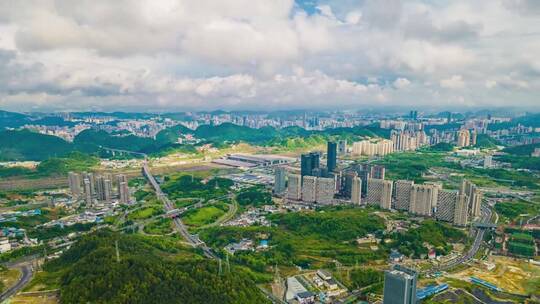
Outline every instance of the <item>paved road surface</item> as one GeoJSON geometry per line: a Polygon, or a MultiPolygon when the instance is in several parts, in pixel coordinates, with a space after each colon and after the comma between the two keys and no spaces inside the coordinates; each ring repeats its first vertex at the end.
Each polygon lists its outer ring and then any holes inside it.
{"type": "MultiPolygon", "coordinates": [[[[202,249],[205,256],[209,258],[218,259],[218,258],[210,248],[196,236],[189,233],[186,226],[183,223],[180,218],[177,217],[173,219],[176,230],[194,247],[198,247],[202,249]]],[[[167,195],[161,190],[160,186],[155,179],[149,169],[146,159],[143,165],[143,171],[145,176],[150,183],[154,190],[158,198],[164,205],[166,211],[171,211],[175,209],[174,205],[169,199],[167,195]]]]}
{"type": "MultiPolygon", "coordinates": [[[[430,271],[430,272],[437,271],[445,271],[464,263],[470,261],[476,254],[480,248],[485,234],[485,229],[474,228],[476,235],[473,243],[469,251],[457,259],[453,260],[448,263],[430,271]]],[[[490,223],[492,214],[491,208],[490,210],[486,205],[482,206],[480,223],[490,223]]]]}
{"type": "Polygon", "coordinates": [[[18,292],[26,286],[30,281],[33,275],[33,269],[31,265],[32,264],[24,263],[13,268],[18,268],[21,272],[21,276],[16,284],[7,289],[7,290],[0,295],[0,303],[6,300],[17,293],[18,292]]]}

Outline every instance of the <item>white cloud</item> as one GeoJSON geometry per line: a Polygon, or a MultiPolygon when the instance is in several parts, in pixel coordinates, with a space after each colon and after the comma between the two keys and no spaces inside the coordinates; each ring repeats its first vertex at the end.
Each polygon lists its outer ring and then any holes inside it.
{"type": "Polygon", "coordinates": [[[452,77],[445,79],[440,80],[440,86],[444,88],[453,89],[461,89],[465,87],[465,83],[461,75],[453,75],[452,77]]]}
{"type": "Polygon", "coordinates": [[[117,108],[213,108],[244,107],[248,108],[357,107],[378,103],[389,105],[424,105],[444,107],[459,103],[465,106],[506,105],[510,99],[515,106],[537,107],[540,96],[540,60],[534,55],[540,53],[540,36],[531,29],[540,28],[536,1],[522,0],[473,1],[459,0],[434,4],[418,0],[315,1],[316,12],[305,12],[292,0],[147,0],[143,1],[129,0],[107,1],[101,0],[0,1],[0,108],[117,108]]]}
{"type": "Polygon", "coordinates": [[[394,87],[395,87],[399,89],[405,88],[405,87],[409,86],[411,82],[407,79],[405,78],[397,78],[393,83],[394,87]]]}

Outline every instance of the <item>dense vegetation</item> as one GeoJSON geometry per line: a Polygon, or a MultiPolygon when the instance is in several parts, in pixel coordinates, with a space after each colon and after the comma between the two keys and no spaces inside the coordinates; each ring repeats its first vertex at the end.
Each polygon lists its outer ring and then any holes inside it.
{"type": "Polygon", "coordinates": [[[508,147],[504,149],[503,148],[503,152],[514,155],[525,156],[530,156],[533,151],[537,148],[540,148],[540,144],[536,143],[538,144],[519,145],[519,146],[508,147]]]}
{"type": "Polygon", "coordinates": [[[475,147],[485,149],[493,149],[497,147],[497,145],[500,145],[497,141],[486,134],[478,134],[477,138],[477,142],[475,146],[475,147]]]}
{"type": "Polygon", "coordinates": [[[263,239],[268,239],[270,248],[268,250],[257,252],[236,252],[233,258],[234,262],[245,266],[258,273],[266,273],[270,271],[269,265],[299,266],[304,268],[333,267],[335,259],[348,265],[386,258],[385,251],[373,251],[368,248],[359,248],[355,238],[364,236],[368,233],[376,233],[384,228],[383,220],[363,209],[349,208],[327,208],[322,211],[279,214],[275,214],[269,217],[279,227],[214,227],[200,231],[201,238],[218,250],[232,242],[237,242],[244,238],[249,238],[256,242],[263,239]]]}
{"type": "Polygon", "coordinates": [[[366,287],[373,284],[378,284],[376,283],[382,284],[384,280],[384,272],[373,269],[367,269],[354,269],[350,272],[350,276],[352,288],[357,289],[366,287]]]}
{"type": "Polygon", "coordinates": [[[17,131],[7,131],[0,131],[0,161],[23,160],[43,160],[54,157],[63,157],[72,151],[72,144],[69,143],[58,137],[36,133],[27,130],[17,131]]]}
{"type": "Polygon", "coordinates": [[[508,249],[510,253],[517,255],[531,257],[535,256],[535,242],[533,236],[528,234],[522,233],[514,233],[511,235],[511,239],[508,245],[508,249]]]}
{"type": "Polygon", "coordinates": [[[72,152],[60,158],[50,158],[39,163],[39,165],[34,169],[30,169],[19,167],[14,167],[8,168],[0,167],[0,177],[16,177],[21,176],[33,178],[52,176],[61,176],[65,175],[70,171],[80,172],[85,171],[90,171],[91,169],[99,164],[99,159],[93,156],[77,152],[72,152]]]}
{"type": "Polygon", "coordinates": [[[532,216],[536,215],[540,213],[540,204],[536,204],[530,203],[523,201],[514,201],[510,202],[503,202],[495,204],[495,210],[501,217],[503,221],[508,222],[514,222],[518,220],[520,215],[527,215],[532,216]]]}
{"type": "Polygon", "coordinates": [[[428,248],[425,247],[424,242],[434,247],[437,254],[442,255],[446,255],[451,251],[452,247],[449,242],[466,242],[466,236],[463,232],[448,225],[432,220],[426,220],[421,223],[419,227],[410,229],[406,232],[402,233],[394,233],[391,237],[393,241],[389,246],[391,248],[397,249],[406,256],[413,256],[417,258],[428,254],[428,248]]]}
{"type": "Polygon", "coordinates": [[[416,182],[424,182],[423,174],[427,173],[429,168],[435,167],[458,168],[462,168],[457,164],[448,162],[444,160],[445,155],[444,153],[422,152],[417,152],[413,153],[397,153],[386,155],[383,159],[376,162],[378,164],[384,165],[389,179],[404,179],[413,180],[416,182]]]}
{"type": "Polygon", "coordinates": [[[240,270],[235,270],[234,275],[227,273],[219,277],[216,263],[205,259],[171,241],[154,237],[150,238],[133,235],[116,234],[106,231],[100,231],[84,237],[59,258],[48,263],[44,267],[45,271],[51,273],[59,273],[60,297],[62,303],[266,303],[265,299],[250,279],[240,270]],[[120,254],[120,261],[116,260],[115,242],[117,241],[120,254]]]}
{"type": "Polygon", "coordinates": [[[236,199],[239,204],[243,206],[249,205],[254,206],[259,206],[272,204],[272,196],[264,187],[254,186],[243,190],[237,195],[236,199]]]}
{"type": "Polygon", "coordinates": [[[510,163],[511,167],[515,169],[524,169],[540,171],[540,157],[532,157],[528,155],[500,155],[502,156],[497,156],[496,160],[503,162],[510,163]]]}
{"type": "Polygon", "coordinates": [[[163,191],[169,195],[171,199],[186,198],[199,198],[207,200],[219,197],[226,195],[233,184],[232,180],[216,177],[206,181],[199,177],[194,177],[187,175],[181,175],[179,176],[174,176],[170,178],[166,178],[166,181],[162,187],[163,191]]]}

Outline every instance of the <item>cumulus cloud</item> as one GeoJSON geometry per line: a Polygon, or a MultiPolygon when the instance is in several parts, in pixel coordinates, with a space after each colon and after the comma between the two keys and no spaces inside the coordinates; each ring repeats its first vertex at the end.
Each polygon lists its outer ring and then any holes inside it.
{"type": "Polygon", "coordinates": [[[0,1],[0,108],[20,109],[129,109],[148,110],[157,108],[192,109],[243,108],[279,109],[284,108],[358,108],[374,104],[444,107],[458,103],[464,106],[506,105],[509,97],[515,105],[531,108],[537,107],[540,89],[540,60],[534,55],[540,52],[540,36],[533,30],[540,27],[537,1],[525,0],[466,1],[462,0],[433,4],[419,0],[313,1],[309,10],[291,0],[236,0],[224,1],[202,0],[80,0],[0,1]]]}
{"type": "Polygon", "coordinates": [[[453,89],[460,89],[465,87],[465,83],[461,75],[453,75],[452,77],[445,79],[440,80],[440,86],[444,88],[453,89]]]}

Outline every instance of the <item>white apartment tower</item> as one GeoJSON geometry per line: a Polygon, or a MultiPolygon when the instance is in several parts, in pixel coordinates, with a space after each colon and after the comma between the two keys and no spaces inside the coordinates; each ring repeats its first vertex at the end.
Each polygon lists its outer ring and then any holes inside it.
{"type": "Polygon", "coordinates": [[[361,203],[362,181],[359,177],[355,176],[352,180],[351,200],[354,205],[361,205],[361,203]]]}
{"type": "Polygon", "coordinates": [[[289,174],[288,177],[288,181],[287,198],[291,200],[301,200],[302,191],[301,180],[301,176],[297,174],[289,174]]]}
{"type": "Polygon", "coordinates": [[[367,203],[371,205],[379,205],[383,209],[391,209],[392,201],[392,191],[393,185],[392,181],[388,180],[376,179],[369,178],[367,185],[367,203]]]}

